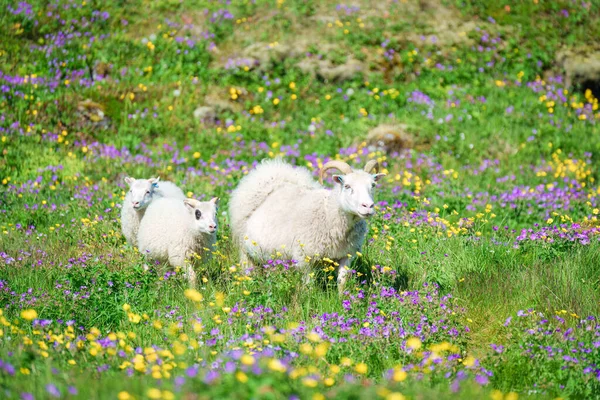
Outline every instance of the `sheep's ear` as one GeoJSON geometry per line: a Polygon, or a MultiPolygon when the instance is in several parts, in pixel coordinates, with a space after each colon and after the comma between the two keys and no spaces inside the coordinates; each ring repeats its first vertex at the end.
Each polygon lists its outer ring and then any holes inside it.
{"type": "Polygon", "coordinates": [[[334,181],[335,182],[339,183],[341,185],[345,184],[344,183],[343,177],[340,175],[333,175],[332,177],[334,181]]]}
{"type": "Polygon", "coordinates": [[[130,177],[125,177],[124,180],[129,186],[131,186],[135,180],[134,178],[130,177]]]}
{"type": "Polygon", "coordinates": [[[184,199],[183,202],[186,207],[190,212],[194,212],[195,208],[195,206],[192,199],[184,199]]]}
{"type": "Polygon", "coordinates": [[[148,180],[152,185],[152,186],[156,188],[157,186],[158,188],[158,183],[160,179],[160,177],[156,177],[158,178],[151,178],[148,180]]]}
{"type": "Polygon", "coordinates": [[[210,202],[216,205],[218,205],[220,199],[219,197],[215,197],[211,199],[210,202]]]}
{"type": "Polygon", "coordinates": [[[373,178],[376,182],[380,180],[383,177],[387,175],[384,173],[377,173],[379,174],[375,174],[374,173],[373,178]]]}

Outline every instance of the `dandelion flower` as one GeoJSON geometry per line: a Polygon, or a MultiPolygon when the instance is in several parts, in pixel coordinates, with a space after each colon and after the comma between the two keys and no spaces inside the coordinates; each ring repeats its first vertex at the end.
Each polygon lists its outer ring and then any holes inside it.
{"type": "Polygon", "coordinates": [[[148,389],[147,394],[148,398],[153,399],[160,399],[162,396],[161,392],[159,389],[155,388],[150,388],[152,389],[148,389]]]}
{"type": "Polygon", "coordinates": [[[475,361],[476,361],[474,357],[469,355],[470,356],[467,356],[463,362],[464,365],[468,367],[472,367],[475,363],[475,361]]]}
{"type": "Polygon", "coordinates": [[[317,380],[313,378],[307,377],[308,378],[304,378],[303,381],[302,381],[305,386],[312,388],[316,387],[318,384],[317,380]]]}
{"type": "Polygon", "coordinates": [[[280,360],[276,359],[272,359],[268,364],[269,369],[270,369],[273,371],[281,372],[285,372],[286,370],[286,368],[280,360]]]}
{"type": "Polygon", "coordinates": [[[242,356],[240,360],[243,365],[253,365],[255,362],[255,360],[253,356],[246,354],[242,356]]]}
{"type": "Polygon", "coordinates": [[[307,339],[308,339],[312,342],[320,342],[321,340],[321,338],[319,334],[315,332],[311,332],[306,335],[307,339]]]}
{"type": "Polygon", "coordinates": [[[162,399],[165,400],[171,400],[175,399],[175,397],[173,393],[167,390],[164,390],[162,393],[162,399]]]}
{"type": "Polygon", "coordinates": [[[410,337],[406,342],[406,346],[412,349],[417,350],[421,348],[422,344],[421,340],[419,338],[415,337],[410,337]]]}
{"type": "Polygon", "coordinates": [[[186,289],[184,292],[185,297],[195,302],[201,302],[203,299],[203,297],[201,293],[194,289],[186,289]]]}
{"type": "Polygon", "coordinates": [[[393,393],[389,393],[385,398],[387,400],[405,400],[405,396],[398,392],[391,392],[393,393]]]}
{"type": "Polygon", "coordinates": [[[320,343],[315,347],[314,352],[316,357],[324,357],[327,353],[329,347],[328,343],[320,343]]]}
{"type": "Polygon", "coordinates": [[[238,381],[242,383],[246,383],[248,381],[248,377],[247,376],[244,372],[240,371],[238,371],[235,376],[238,381]]]}
{"type": "Polygon", "coordinates": [[[21,312],[21,318],[22,318],[29,321],[36,319],[38,316],[37,312],[33,309],[26,309],[21,312]]]}
{"type": "Polygon", "coordinates": [[[368,366],[364,363],[361,362],[361,363],[356,364],[354,369],[355,369],[356,372],[360,374],[366,374],[368,371],[368,366]]]}

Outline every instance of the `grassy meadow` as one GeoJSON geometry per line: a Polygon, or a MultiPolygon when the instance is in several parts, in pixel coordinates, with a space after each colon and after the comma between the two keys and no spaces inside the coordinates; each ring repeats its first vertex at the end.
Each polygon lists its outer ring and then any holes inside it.
{"type": "Polygon", "coordinates": [[[7,399],[403,399],[600,399],[600,135],[599,87],[570,86],[556,56],[564,49],[593,49],[600,34],[600,1],[395,0],[338,2],[310,0],[76,0],[0,1],[0,398],[7,399]],[[315,174],[325,162],[339,158],[358,168],[375,158],[386,175],[375,192],[376,207],[362,251],[356,255],[345,294],[337,296],[335,263],[325,258],[313,266],[314,280],[306,287],[294,261],[275,257],[250,276],[239,264],[239,254],[229,235],[227,199],[239,181],[262,160],[280,157],[315,174]],[[211,259],[195,263],[199,284],[190,289],[182,271],[155,263],[146,272],[144,256],[122,238],[119,216],[129,177],[159,177],[179,184],[189,196],[201,200],[220,197],[218,243],[211,259]]]}

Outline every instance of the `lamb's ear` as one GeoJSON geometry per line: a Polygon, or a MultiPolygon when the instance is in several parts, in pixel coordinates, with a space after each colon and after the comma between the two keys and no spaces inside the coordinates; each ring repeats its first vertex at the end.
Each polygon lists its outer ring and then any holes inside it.
{"type": "Polygon", "coordinates": [[[157,186],[158,188],[158,183],[160,179],[160,177],[156,177],[158,178],[151,178],[148,180],[152,185],[152,186],[156,188],[157,186]]]}
{"type": "Polygon", "coordinates": [[[345,184],[344,183],[343,176],[341,175],[333,175],[332,177],[334,181],[335,182],[339,183],[341,185],[345,184]]]}
{"type": "Polygon", "coordinates": [[[128,176],[124,178],[124,181],[130,186],[132,185],[135,180],[134,178],[128,176]]]}
{"type": "Polygon", "coordinates": [[[211,199],[210,202],[216,205],[220,204],[219,203],[220,198],[219,197],[215,197],[211,199]]]}
{"type": "Polygon", "coordinates": [[[189,212],[193,213],[195,209],[194,199],[184,199],[183,202],[189,212]]]}
{"type": "Polygon", "coordinates": [[[387,175],[384,173],[377,173],[379,174],[374,174],[373,177],[376,182],[380,180],[383,177],[387,175]]]}

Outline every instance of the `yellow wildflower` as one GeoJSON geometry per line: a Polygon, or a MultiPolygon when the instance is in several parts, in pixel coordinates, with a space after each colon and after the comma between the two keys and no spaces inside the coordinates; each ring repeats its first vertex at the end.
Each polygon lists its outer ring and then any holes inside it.
{"type": "Polygon", "coordinates": [[[160,399],[162,396],[161,392],[159,389],[155,388],[148,389],[147,396],[151,399],[160,399]]]}
{"type": "Polygon", "coordinates": [[[244,383],[245,383],[248,381],[248,377],[247,376],[244,372],[240,371],[239,370],[236,374],[236,378],[239,382],[244,383]]]}
{"type": "Polygon", "coordinates": [[[308,387],[313,388],[317,386],[318,384],[317,380],[316,380],[313,378],[308,377],[303,379],[303,384],[308,387]]]}
{"type": "Polygon", "coordinates": [[[392,392],[385,397],[386,400],[405,400],[405,396],[398,392],[392,392]]]}
{"type": "Polygon", "coordinates": [[[398,367],[394,369],[394,372],[392,378],[395,382],[400,382],[404,381],[407,377],[407,373],[402,368],[398,367]]]}
{"type": "Polygon", "coordinates": [[[255,360],[253,356],[246,354],[242,356],[240,360],[243,365],[253,365],[255,362],[255,360]]]}
{"type": "Polygon", "coordinates": [[[475,359],[473,356],[469,355],[470,356],[467,356],[463,362],[464,365],[468,367],[472,367],[475,363],[475,359]]]}
{"type": "Polygon", "coordinates": [[[497,390],[493,390],[490,394],[490,398],[493,400],[503,400],[504,397],[502,392],[501,391],[496,389],[497,390]]]}
{"type": "Polygon", "coordinates": [[[412,349],[413,349],[417,350],[421,348],[422,344],[421,340],[419,338],[415,337],[410,337],[406,342],[406,346],[412,349]]]}
{"type": "Polygon", "coordinates": [[[169,391],[165,390],[162,393],[162,399],[165,400],[171,400],[175,399],[175,397],[173,393],[169,391]]]}
{"type": "Polygon", "coordinates": [[[30,321],[37,318],[38,316],[37,312],[33,309],[26,309],[21,312],[21,318],[30,321]]]}
{"type": "Polygon", "coordinates": [[[132,399],[132,397],[129,393],[125,391],[122,391],[118,393],[117,398],[119,400],[128,400],[132,399]]]}
{"type": "Polygon", "coordinates": [[[280,360],[276,359],[272,359],[268,364],[269,369],[274,370],[272,371],[284,372],[286,371],[286,367],[282,364],[280,360]]]}
{"type": "Polygon", "coordinates": [[[194,289],[186,289],[184,293],[185,297],[195,302],[201,302],[203,299],[203,297],[201,293],[194,289]]]}
{"type": "Polygon", "coordinates": [[[357,373],[362,374],[366,374],[368,371],[368,366],[364,363],[361,362],[361,363],[356,364],[355,368],[354,368],[357,373]]]}
{"type": "Polygon", "coordinates": [[[507,400],[517,400],[519,396],[518,395],[518,394],[514,392],[510,392],[508,393],[507,393],[504,399],[507,400]]]}

